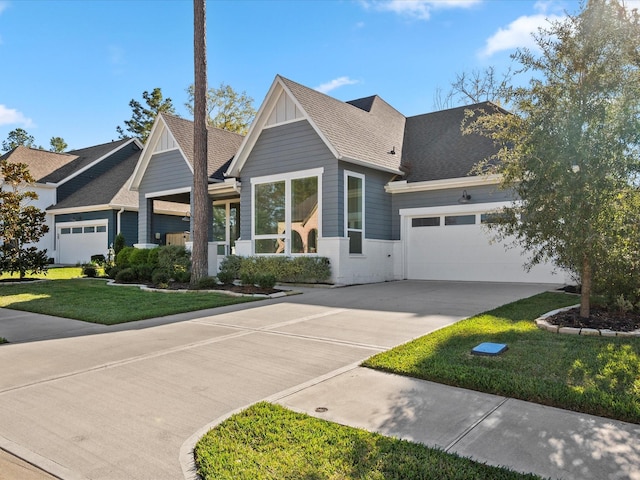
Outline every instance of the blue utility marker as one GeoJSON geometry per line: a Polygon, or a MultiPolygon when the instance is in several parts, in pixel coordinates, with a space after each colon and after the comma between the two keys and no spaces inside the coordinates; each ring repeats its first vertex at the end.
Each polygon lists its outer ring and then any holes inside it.
{"type": "Polygon", "coordinates": [[[485,342],[473,348],[471,351],[472,354],[476,355],[495,356],[500,354],[507,350],[508,348],[507,344],[493,343],[489,342],[485,342]]]}

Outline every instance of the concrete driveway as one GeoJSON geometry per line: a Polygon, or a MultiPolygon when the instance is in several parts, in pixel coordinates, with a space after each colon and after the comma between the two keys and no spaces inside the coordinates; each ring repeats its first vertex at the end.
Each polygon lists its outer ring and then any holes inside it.
{"type": "Polygon", "coordinates": [[[546,285],[403,281],[343,288],[302,289],[301,295],[108,327],[8,310],[0,310],[0,335],[16,343],[0,346],[0,447],[64,479],[177,479],[183,476],[179,455],[182,446],[196,432],[216,418],[260,400],[314,381],[391,347],[471,315],[549,289],[546,285]]]}

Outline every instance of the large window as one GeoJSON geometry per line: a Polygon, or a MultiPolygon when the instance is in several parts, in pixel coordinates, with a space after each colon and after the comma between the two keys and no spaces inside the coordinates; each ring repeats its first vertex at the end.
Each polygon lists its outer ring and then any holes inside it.
{"type": "Polygon", "coordinates": [[[317,252],[317,244],[319,225],[320,170],[298,172],[283,179],[254,179],[253,188],[253,220],[254,230],[253,234],[254,250],[255,254],[312,254],[317,252]]]}
{"type": "Polygon", "coordinates": [[[360,174],[349,172],[345,172],[345,228],[347,236],[349,239],[349,254],[363,254],[364,225],[364,176],[360,174]]]}

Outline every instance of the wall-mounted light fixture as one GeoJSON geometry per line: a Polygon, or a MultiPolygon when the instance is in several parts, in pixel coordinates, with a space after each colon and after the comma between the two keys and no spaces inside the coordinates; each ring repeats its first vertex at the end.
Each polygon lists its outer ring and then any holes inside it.
{"type": "Polygon", "coordinates": [[[463,190],[463,192],[462,196],[458,199],[458,203],[463,204],[468,204],[471,198],[471,195],[468,194],[466,190],[463,190]]]}
{"type": "Polygon", "coordinates": [[[156,232],[155,234],[155,238],[156,240],[160,240],[161,236],[160,232],[156,232]]]}
{"type": "Polygon", "coordinates": [[[186,222],[190,222],[190,218],[188,210],[185,214],[185,215],[181,220],[186,222]]]}

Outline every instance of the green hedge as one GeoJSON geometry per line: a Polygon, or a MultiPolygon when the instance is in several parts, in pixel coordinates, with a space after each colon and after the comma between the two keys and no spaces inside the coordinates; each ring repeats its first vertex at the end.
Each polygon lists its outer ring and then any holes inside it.
{"type": "Polygon", "coordinates": [[[190,255],[183,246],[163,246],[152,249],[139,249],[132,247],[124,247],[116,256],[116,265],[107,272],[110,277],[122,282],[154,282],[154,274],[159,279],[168,279],[182,283],[189,282],[191,266],[190,255]],[[127,269],[127,271],[118,278],[119,273],[127,269]]]}
{"type": "Polygon", "coordinates": [[[328,283],[331,278],[331,269],[329,259],[325,257],[306,256],[294,257],[258,256],[246,257],[230,256],[224,259],[220,269],[224,276],[233,274],[233,278],[246,279],[255,279],[265,276],[273,276],[278,282],[295,283],[328,283]]]}

